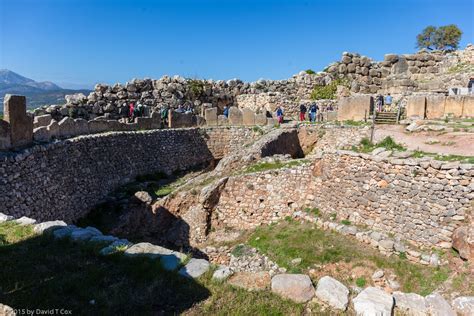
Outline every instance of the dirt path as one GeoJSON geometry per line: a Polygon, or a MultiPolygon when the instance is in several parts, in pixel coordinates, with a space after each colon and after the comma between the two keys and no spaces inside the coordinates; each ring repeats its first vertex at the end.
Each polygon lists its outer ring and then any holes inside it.
{"type": "Polygon", "coordinates": [[[462,132],[451,132],[447,133],[431,131],[429,132],[423,132],[409,133],[404,130],[404,126],[400,125],[380,125],[376,126],[374,139],[376,143],[387,136],[394,138],[397,143],[401,143],[411,150],[420,150],[431,153],[446,154],[468,156],[474,156],[474,133],[462,132]]]}

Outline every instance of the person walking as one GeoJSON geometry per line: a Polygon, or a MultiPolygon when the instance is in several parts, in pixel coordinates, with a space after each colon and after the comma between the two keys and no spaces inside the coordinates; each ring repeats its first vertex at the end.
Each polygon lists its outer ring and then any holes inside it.
{"type": "MultiPolygon", "coordinates": [[[[391,97],[390,93],[388,93],[387,96],[386,96],[384,101],[385,101],[384,103],[387,107],[389,111],[392,104],[392,95],[391,97]]],[[[383,106],[382,104],[382,108],[383,110],[383,106]]]]}
{"type": "Polygon", "coordinates": [[[280,107],[279,105],[276,111],[276,115],[278,119],[278,123],[281,124],[283,123],[283,117],[284,113],[282,107],[281,109],[281,105],[280,107]]]}
{"type": "Polygon", "coordinates": [[[227,119],[229,115],[229,108],[226,104],[226,106],[224,106],[223,110],[223,114],[227,119]]]}
{"type": "Polygon", "coordinates": [[[134,118],[135,107],[133,102],[130,102],[129,107],[129,119],[131,120],[135,119],[134,118]]]}
{"type": "Polygon", "coordinates": [[[376,98],[376,104],[377,110],[378,112],[382,112],[383,106],[383,97],[382,95],[378,95],[376,98]]]}
{"type": "Polygon", "coordinates": [[[163,107],[162,105],[161,112],[161,120],[164,126],[167,126],[168,124],[168,108],[165,104],[163,107]]]}
{"type": "Polygon", "coordinates": [[[319,109],[318,105],[315,103],[313,103],[310,108],[310,122],[316,122],[317,113],[319,109]]]}
{"type": "Polygon", "coordinates": [[[302,103],[300,106],[300,122],[305,121],[305,117],[307,110],[306,106],[302,103]]]}

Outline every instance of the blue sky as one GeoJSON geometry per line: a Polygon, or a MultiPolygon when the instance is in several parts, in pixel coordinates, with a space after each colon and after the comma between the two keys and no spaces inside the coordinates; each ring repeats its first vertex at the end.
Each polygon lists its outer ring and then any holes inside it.
{"type": "Polygon", "coordinates": [[[158,78],[165,74],[201,78],[223,79],[240,78],[249,82],[260,78],[285,79],[303,69],[321,70],[332,61],[338,60],[343,51],[358,52],[378,60],[383,58],[384,53],[409,53],[415,51],[415,36],[427,25],[457,24],[464,32],[460,47],[474,41],[474,0],[369,0],[283,1],[235,0],[172,0],[166,1],[114,0],[0,0],[0,68],[6,68],[36,80],[49,80],[66,86],[91,85],[97,82],[115,83],[143,77],[158,78]]]}

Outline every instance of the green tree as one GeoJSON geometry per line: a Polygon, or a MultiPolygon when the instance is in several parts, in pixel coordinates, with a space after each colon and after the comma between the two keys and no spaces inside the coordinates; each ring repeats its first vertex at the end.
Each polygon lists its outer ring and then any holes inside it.
{"type": "Polygon", "coordinates": [[[419,49],[425,48],[430,50],[434,49],[435,45],[435,37],[437,29],[435,26],[427,26],[421,33],[417,35],[417,48],[421,48],[419,49]]]}
{"type": "Polygon", "coordinates": [[[444,50],[450,50],[457,49],[462,35],[462,32],[456,25],[453,24],[449,25],[438,27],[433,26],[427,26],[421,33],[417,35],[417,48],[425,48],[431,50],[435,49],[444,50]]]}
{"type": "Polygon", "coordinates": [[[444,50],[454,50],[458,48],[460,39],[462,35],[462,32],[456,25],[452,24],[451,25],[441,26],[436,30],[435,39],[435,45],[437,49],[444,50]]]}

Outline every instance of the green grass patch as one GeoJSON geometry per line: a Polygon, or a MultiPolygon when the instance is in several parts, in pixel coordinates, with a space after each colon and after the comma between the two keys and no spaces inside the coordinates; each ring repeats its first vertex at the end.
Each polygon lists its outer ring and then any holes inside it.
{"type": "Polygon", "coordinates": [[[259,162],[250,166],[249,166],[245,169],[243,173],[249,173],[260,172],[270,170],[285,168],[289,168],[301,165],[308,162],[308,161],[304,159],[299,159],[301,160],[294,160],[282,162],[281,161],[269,162],[259,162]]]}
{"type": "Polygon", "coordinates": [[[434,153],[430,153],[422,151],[416,150],[412,156],[412,157],[417,158],[427,157],[431,157],[436,160],[441,161],[458,161],[460,162],[474,164],[474,156],[449,155],[441,155],[434,153]]]}
{"type": "Polygon", "coordinates": [[[345,120],[347,121],[343,121],[343,125],[352,126],[365,126],[370,125],[367,122],[363,121],[345,120]]]}
{"type": "MultiPolygon", "coordinates": [[[[447,279],[449,271],[447,267],[432,268],[412,263],[407,260],[401,259],[396,256],[386,257],[377,251],[347,236],[334,232],[322,230],[310,223],[293,221],[289,222],[283,221],[276,225],[258,227],[249,240],[249,244],[268,256],[281,266],[287,268],[290,273],[299,273],[305,271],[300,267],[308,267],[338,263],[349,264],[353,267],[357,266],[370,267],[374,271],[378,269],[388,269],[393,271],[401,285],[402,292],[413,292],[425,295],[430,293],[447,279]],[[295,258],[302,258],[301,264],[297,267],[290,263],[295,258]]],[[[341,271],[340,275],[333,275],[340,281],[350,285],[353,281],[349,279],[348,272],[341,271]]]]}
{"type": "Polygon", "coordinates": [[[166,196],[172,192],[174,190],[172,186],[170,185],[164,185],[155,190],[154,192],[157,197],[162,197],[166,196]]]}
{"type": "Polygon", "coordinates": [[[343,220],[342,219],[341,224],[346,225],[351,225],[351,222],[348,220],[343,220]]]}
{"type": "Polygon", "coordinates": [[[174,273],[163,270],[158,261],[145,258],[127,258],[119,254],[102,258],[89,248],[66,241],[57,241],[47,236],[35,236],[31,234],[31,226],[20,226],[8,223],[0,225],[0,229],[4,242],[0,247],[0,264],[2,268],[0,272],[0,294],[1,302],[14,308],[51,310],[55,308],[70,310],[73,315],[162,315],[176,314],[199,315],[207,314],[218,315],[281,315],[302,314],[305,306],[280,298],[269,291],[261,292],[252,292],[234,288],[224,283],[218,283],[211,280],[212,270],[198,280],[183,278],[174,273]]]}
{"type": "Polygon", "coordinates": [[[309,214],[318,217],[322,214],[321,213],[319,209],[320,208],[312,208],[307,207],[304,211],[309,214]]]}
{"type": "Polygon", "coordinates": [[[387,149],[387,150],[400,151],[405,151],[406,149],[405,147],[400,144],[396,143],[394,139],[392,137],[388,136],[379,142],[375,144],[371,142],[369,138],[365,137],[361,140],[358,146],[352,146],[352,150],[359,152],[368,153],[372,151],[376,148],[383,147],[387,149]]]}
{"type": "Polygon", "coordinates": [[[364,288],[366,286],[367,282],[365,278],[364,277],[360,277],[358,278],[357,278],[355,282],[358,287],[364,288]]]}

